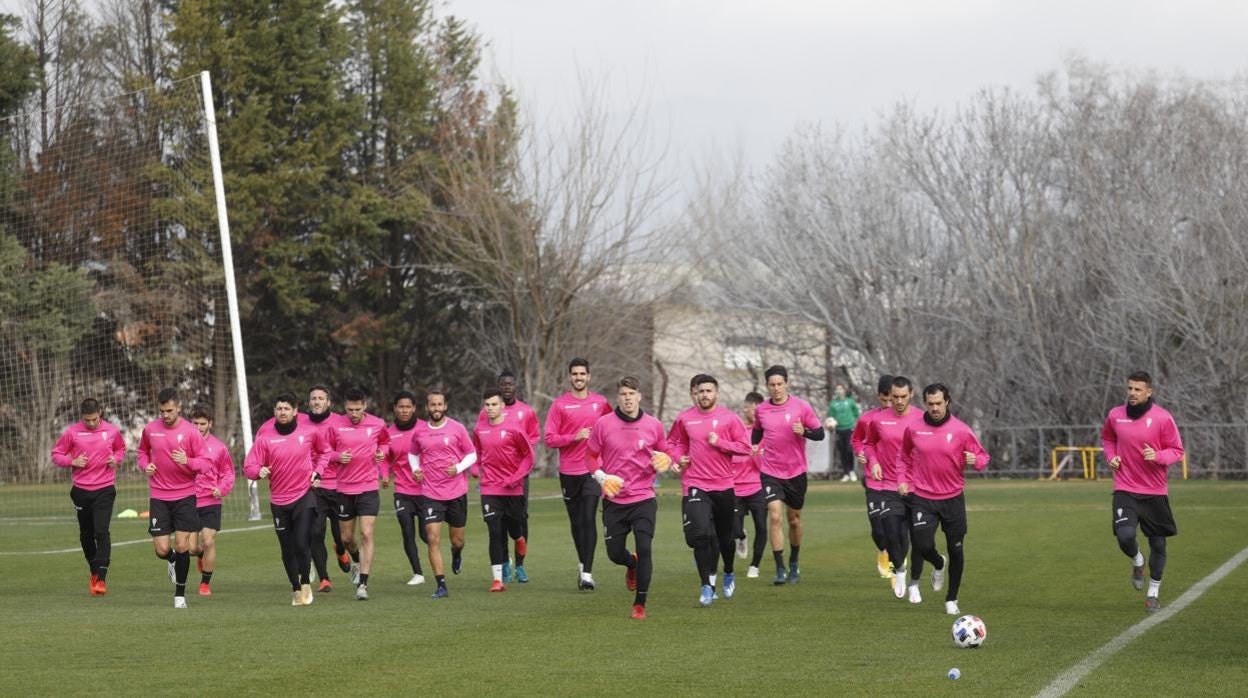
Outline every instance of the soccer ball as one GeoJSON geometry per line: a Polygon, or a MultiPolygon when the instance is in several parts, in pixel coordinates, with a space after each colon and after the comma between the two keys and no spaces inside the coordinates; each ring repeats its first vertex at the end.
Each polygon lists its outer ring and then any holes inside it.
{"type": "Polygon", "coordinates": [[[979,617],[972,615],[965,615],[958,618],[952,625],[951,635],[954,642],[959,648],[971,649],[980,647],[986,638],[986,627],[984,623],[979,617]]]}

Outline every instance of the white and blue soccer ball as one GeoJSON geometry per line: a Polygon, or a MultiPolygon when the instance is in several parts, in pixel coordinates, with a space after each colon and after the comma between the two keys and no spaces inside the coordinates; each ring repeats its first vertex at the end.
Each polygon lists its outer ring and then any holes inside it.
{"type": "Polygon", "coordinates": [[[987,633],[985,624],[979,617],[972,615],[963,615],[953,622],[951,635],[954,642],[959,648],[968,649],[978,648],[982,645],[986,638],[987,633]]]}

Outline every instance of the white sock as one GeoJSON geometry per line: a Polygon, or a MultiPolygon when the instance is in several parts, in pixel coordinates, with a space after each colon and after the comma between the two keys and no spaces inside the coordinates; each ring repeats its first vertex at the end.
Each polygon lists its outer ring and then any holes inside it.
{"type": "Polygon", "coordinates": [[[715,587],[716,585],[717,579],[717,575],[713,574],[709,576],[710,586],[715,587]]]}
{"type": "Polygon", "coordinates": [[[578,574],[583,574],[584,570],[584,568],[583,563],[578,563],[578,574]]]}
{"type": "Polygon", "coordinates": [[[1141,552],[1137,552],[1136,556],[1133,559],[1133,566],[1138,567],[1142,567],[1145,561],[1144,557],[1141,552]]]}
{"type": "Polygon", "coordinates": [[[1154,580],[1150,578],[1148,583],[1148,587],[1147,596],[1156,598],[1159,594],[1159,590],[1161,581],[1157,580],[1154,580]]]}
{"type": "Polygon", "coordinates": [[[586,573],[582,571],[580,574],[580,579],[584,581],[593,582],[592,573],[586,573]]]}
{"type": "Polygon", "coordinates": [[[500,564],[498,565],[491,565],[491,569],[494,581],[502,581],[502,565],[500,564]]]}

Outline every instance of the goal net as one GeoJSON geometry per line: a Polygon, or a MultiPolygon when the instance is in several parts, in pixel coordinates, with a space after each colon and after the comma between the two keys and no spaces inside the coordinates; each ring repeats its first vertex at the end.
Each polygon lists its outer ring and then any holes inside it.
{"type": "Polygon", "coordinates": [[[178,389],[185,418],[197,404],[205,406],[214,417],[214,433],[230,447],[240,474],[234,493],[225,500],[225,517],[247,517],[251,508],[240,466],[247,438],[245,389],[232,321],[229,254],[222,197],[214,179],[215,130],[210,133],[211,103],[206,74],[150,89],[23,113],[0,121],[0,131],[9,146],[0,158],[0,518],[72,518],[68,470],[54,466],[49,452],[64,427],[78,420],[78,405],[89,396],[101,401],[104,418],[120,427],[130,448],[118,472],[116,512],[147,510],[146,479],[137,469],[134,451],[143,425],[157,416],[156,395],[164,385],[178,389]]]}

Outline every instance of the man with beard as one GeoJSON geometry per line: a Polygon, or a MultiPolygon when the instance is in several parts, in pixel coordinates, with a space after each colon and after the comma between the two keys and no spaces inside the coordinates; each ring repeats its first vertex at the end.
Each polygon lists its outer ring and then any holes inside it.
{"type": "Polygon", "coordinates": [[[856,423],[851,436],[851,445],[856,463],[864,468],[864,475],[862,479],[866,497],[867,513],[872,539],[877,549],[877,571],[882,579],[892,579],[893,567],[887,551],[887,540],[884,529],[882,512],[885,508],[884,493],[889,491],[882,481],[872,478],[867,467],[866,439],[870,426],[875,419],[890,411],[889,396],[893,375],[881,375],[877,385],[877,399],[880,405],[863,413],[856,423]]]}
{"type": "MultiPolygon", "coordinates": [[[[890,409],[879,411],[870,423],[865,448],[868,466],[866,477],[869,490],[875,487],[875,516],[881,521],[890,560],[893,566],[893,593],[898,598],[904,598],[907,592],[906,557],[909,544],[909,499],[897,490],[905,432],[909,427],[921,423],[923,412],[911,405],[912,382],[904,376],[896,376],[891,382],[889,388],[890,409]]],[[[910,600],[915,604],[922,600],[915,585],[910,600]]]]}
{"type": "Polygon", "coordinates": [[[462,553],[467,513],[468,469],[478,460],[470,436],[462,424],[446,417],[447,404],[445,394],[436,390],[428,393],[426,403],[427,421],[416,425],[409,441],[409,463],[415,480],[421,483],[422,493],[418,502],[421,521],[425,530],[430,562],[437,584],[433,599],[448,598],[440,545],[442,523],[449,525],[452,550],[452,573],[459,574],[462,568],[462,553]]]}

